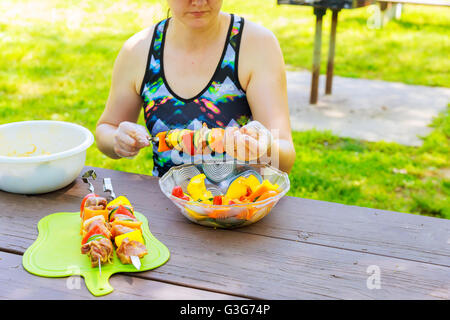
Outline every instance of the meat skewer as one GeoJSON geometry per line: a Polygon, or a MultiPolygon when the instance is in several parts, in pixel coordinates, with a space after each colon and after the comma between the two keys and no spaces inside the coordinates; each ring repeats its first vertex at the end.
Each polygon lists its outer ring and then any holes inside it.
{"type": "Polygon", "coordinates": [[[94,187],[88,178],[95,180],[97,176],[94,170],[87,170],[82,176],[83,182],[88,183],[90,192],[83,200],[80,209],[80,216],[82,220],[80,233],[84,236],[87,236],[89,232],[94,233],[96,229],[98,234],[93,234],[85,240],[83,236],[81,250],[82,254],[87,254],[91,261],[91,266],[95,267],[97,265],[99,268],[99,274],[101,277],[101,262],[111,262],[113,251],[111,250],[113,247],[108,235],[109,235],[109,228],[103,215],[106,204],[106,199],[98,197],[94,192],[94,187]],[[103,216],[103,221],[99,222],[95,217],[103,216]],[[87,199],[96,197],[95,202],[87,199]],[[88,230],[83,230],[83,225],[90,229],[88,230]],[[88,219],[90,223],[85,223],[88,219]],[[95,224],[93,220],[97,220],[95,224]],[[93,228],[97,225],[97,229],[93,228]]]}
{"type": "Polygon", "coordinates": [[[109,226],[105,218],[104,214],[106,210],[106,199],[90,193],[83,202],[81,213],[81,232],[82,236],[81,247],[81,253],[88,255],[91,261],[91,266],[94,267],[98,266],[101,273],[101,264],[111,262],[113,258],[114,248],[110,238],[111,238],[111,234],[109,226]]]}
{"type": "Polygon", "coordinates": [[[112,202],[110,206],[107,207],[108,213],[108,217],[111,228],[111,238],[115,243],[117,247],[116,253],[120,260],[124,264],[133,264],[138,271],[141,266],[140,258],[148,254],[147,248],[145,246],[141,228],[142,222],[137,220],[137,219],[134,215],[134,209],[124,197],[120,197],[116,198],[113,190],[110,178],[104,178],[103,183],[103,190],[111,193],[111,197],[115,198],[116,203],[112,202]]]}
{"type": "Polygon", "coordinates": [[[82,242],[81,253],[89,256],[92,268],[98,266],[100,275],[101,275],[101,265],[112,261],[114,253],[113,241],[117,247],[117,254],[122,263],[127,264],[133,264],[139,270],[141,266],[140,258],[149,253],[144,244],[141,227],[142,222],[137,220],[134,214],[134,209],[125,197],[116,198],[112,186],[110,178],[105,178],[103,182],[104,191],[110,192],[111,196],[114,200],[108,204],[107,199],[99,196],[94,193],[94,188],[88,179],[91,178],[96,179],[96,174],[92,169],[82,175],[84,183],[89,183],[90,194],[86,195],[81,204],[80,210],[81,224],[80,233],[82,236],[82,242]]]}

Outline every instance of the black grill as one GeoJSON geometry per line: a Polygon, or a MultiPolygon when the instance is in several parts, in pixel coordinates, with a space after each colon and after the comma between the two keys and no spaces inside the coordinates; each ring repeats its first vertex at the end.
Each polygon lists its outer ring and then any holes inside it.
{"type": "Polygon", "coordinates": [[[320,66],[322,27],[322,19],[328,9],[332,10],[332,19],[329,51],[327,69],[325,93],[330,95],[332,91],[332,83],[334,64],[335,45],[338,16],[338,12],[342,9],[350,9],[362,7],[375,3],[375,0],[277,0],[278,5],[299,5],[310,6],[314,8],[313,12],[316,16],[316,25],[314,51],[313,60],[312,75],[310,99],[310,104],[316,104],[318,96],[318,85],[320,66]]]}
{"type": "Polygon", "coordinates": [[[300,5],[311,6],[319,8],[338,9],[349,9],[361,7],[366,6],[374,2],[375,1],[359,0],[278,0],[278,4],[283,4],[300,5]]]}

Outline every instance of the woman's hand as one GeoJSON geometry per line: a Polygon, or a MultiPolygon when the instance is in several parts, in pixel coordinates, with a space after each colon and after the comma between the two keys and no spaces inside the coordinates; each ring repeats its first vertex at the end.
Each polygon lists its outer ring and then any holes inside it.
{"type": "Polygon", "coordinates": [[[114,132],[114,142],[113,149],[117,156],[122,157],[131,158],[137,155],[141,149],[150,145],[149,139],[150,137],[145,127],[132,122],[126,121],[122,121],[114,132]]]}
{"type": "Polygon", "coordinates": [[[230,127],[225,129],[225,150],[228,154],[241,161],[250,161],[258,159],[266,153],[272,142],[272,136],[269,130],[263,126],[259,121],[252,121],[240,128],[230,127]]]}

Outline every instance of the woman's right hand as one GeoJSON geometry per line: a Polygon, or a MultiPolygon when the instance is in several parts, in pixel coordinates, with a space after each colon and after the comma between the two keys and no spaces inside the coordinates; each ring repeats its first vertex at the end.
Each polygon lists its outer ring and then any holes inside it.
{"type": "Polygon", "coordinates": [[[273,138],[269,130],[263,126],[260,122],[254,120],[239,129],[235,127],[229,127],[225,129],[225,150],[228,154],[241,161],[252,161],[258,159],[265,154],[272,143],[273,138]]]}
{"type": "Polygon", "coordinates": [[[150,145],[149,139],[150,137],[145,127],[132,122],[126,121],[122,121],[119,125],[115,131],[113,139],[114,142],[113,149],[116,155],[120,157],[132,158],[138,154],[141,149],[150,145]]]}

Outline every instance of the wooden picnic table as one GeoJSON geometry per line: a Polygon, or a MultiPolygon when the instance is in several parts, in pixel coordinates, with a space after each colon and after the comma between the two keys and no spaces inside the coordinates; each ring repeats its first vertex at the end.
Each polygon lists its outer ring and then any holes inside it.
{"type": "Polygon", "coordinates": [[[116,195],[127,195],[137,210],[148,218],[151,232],[170,249],[171,256],[167,263],[151,271],[113,275],[109,281],[115,289],[111,294],[97,298],[90,294],[82,281],[80,289],[70,290],[66,287],[66,278],[45,278],[32,275],[22,268],[22,255],[37,237],[37,223],[43,217],[56,212],[76,212],[84,195],[89,191],[79,177],[72,184],[58,191],[41,195],[19,195],[0,191],[0,299],[6,299],[394,299],[450,299],[450,224],[449,220],[285,196],[267,217],[248,227],[230,230],[208,228],[189,222],[160,191],[157,178],[149,176],[91,167],[84,168],[96,170],[98,177],[94,184],[97,193],[102,190],[102,178],[111,177],[116,195]],[[380,282],[378,288],[370,279],[378,269],[380,282]]]}

